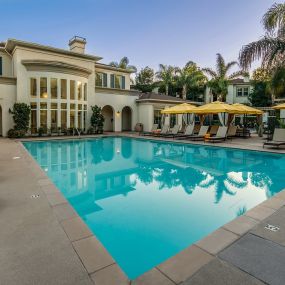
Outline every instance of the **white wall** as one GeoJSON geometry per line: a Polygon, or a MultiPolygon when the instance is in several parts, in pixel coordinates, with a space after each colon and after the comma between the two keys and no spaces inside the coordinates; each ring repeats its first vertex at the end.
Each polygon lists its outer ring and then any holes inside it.
{"type": "MultiPolygon", "coordinates": [[[[122,109],[126,106],[130,107],[132,111],[132,129],[133,131],[135,125],[138,121],[138,114],[136,102],[136,99],[138,99],[138,96],[124,95],[114,94],[102,93],[98,93],[96,92],[94,96],[89,99],[89,105],[97,105],[102,108],[107,105],[111,106],[113,108],[114,112],[114,117],[113,115],[114,123],[114,130],[119,133],[122,129],[122,109]]],[[[91,112],[89,115],[91,116],[91,112]]],[[[90,122],[90,117],[89,120],[90,122]]]]}
{"type": "Polygon", "coordinates": [[[12,60],[10,55],[9,55],[4,51],[0,50],[0,57],[2,57],[2,76],[7,77],[11,77],[13,76],[12,71],[12,60]]]}
{"type": "MultiPolygon", "coordinates": [[[[12,116],[9,112],[9,108],[13,108],[13,104],[15,103],[16,97],[16,85],[6,84],[0,84],[0,103],[2,110],[2,134],[0,135],[6,136],[9,129],[13,128],[13,121],[12,116]]],[[[0,122],[1,124],[1,120],[0,118],[0,122]]]]}
{"type": "Polygon", "coordinates": [[[151,131],[153,125],[154,111],[153,105],[150,103],[142,103],[138,104],[138,123],[142,123],[143,125],[143,130],[146,131],[151,131]]]}

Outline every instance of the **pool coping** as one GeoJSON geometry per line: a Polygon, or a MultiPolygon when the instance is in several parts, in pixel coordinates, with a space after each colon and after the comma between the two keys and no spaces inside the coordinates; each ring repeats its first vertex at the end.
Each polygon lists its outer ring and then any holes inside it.
{"type": "MultiPolygon", "coordinates": [[[[193,275],[201,268],[211,261],[223,250],[235,242],[285,205],[285,189],[284,189],[269,199],[259,204],[247,212],[242,216],[236,218],[214,231],[204,238],[186,248],[145,273],[134,280],[129,280],[99,240],[89,229],[85,223],[73,209],[71,205],[63,196],[58,188],[56,187],[22,143],[22,141],[39,141],[39,139],[15,140],[22,149],[24,155],[21,157],[28,160],[32,169],[41,173],[41,177],[47,177],[38,179],[37,183],[42,189],[59,223],[66,234],[73,248],[92,280],[98,284],[118,285],[131,284],[144,284],[149,285],[161,283],[162,284],[179,284],[193,275]]],[[[123,137],[140,138],[145,140],[149,140],[149,138],[131,135],[116,134],[115,137],[123,137]]],[[[91,138],[114,137],[114,135],[102,135],[98,136],[80,137],[80,139],[91,138]]],[[[176,142],[171,139],[163,140],[165,142],[172,142],[180,144],[185,144],[184,140],[176,142]]],[[[233,147],[237,149],[259,151],[259,149],[233,147]]],[[[55,140],[55,137],[49,137],[42,141],[55,140]]],[[[281,153],[265,149],[263,151],[271,153],[281,153]]],[[[59,139],[79,139],[75,137],[69,138],[64,137],[59,139]]],[[[196,145],[209,145],[204,143],[193,143],[196,145]]],[[[162,140],[158,138],[150,138],[150,140],[162,140]]]]}

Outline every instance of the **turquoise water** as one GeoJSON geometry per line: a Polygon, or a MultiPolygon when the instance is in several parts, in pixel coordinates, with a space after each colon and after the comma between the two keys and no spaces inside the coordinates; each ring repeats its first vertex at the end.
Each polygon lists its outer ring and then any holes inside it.
{"type": "Polygon", "coordinates": [[[285,188],[285,156],[268,153],[194,145],[179,144],[126,138],[108,138],[36,142],[23,142],[28,150],[113,257],[129,278],[133,279],[209,234],[211,232],[285,188]]]}

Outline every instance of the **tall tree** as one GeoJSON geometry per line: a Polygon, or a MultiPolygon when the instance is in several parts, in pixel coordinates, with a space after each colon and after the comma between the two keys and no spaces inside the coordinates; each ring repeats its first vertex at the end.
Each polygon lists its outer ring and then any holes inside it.
{"type": "Polygon", "coordinates": [[[177,85],[181,87],[182,89],[182,99],[186,100],[187,98],[187,93],[191,90],[197,89],[198,90],[205,85],[207,79],[203,73],[197,66],[194,62],[190,61],[182,68],[176,68],[175,73],[176,71],[176,78],[177,85]]]}
{"type": "Polygon", "coordinates": [[[147,66],[145,68],[141,69],[139,73],[136,75],[135,82],[135,89],[139,90],[142,92],[147,93],[145,92],[150,92],[154,89],[155,85],[154,80],[154,70],[151,68],[147,66]]]}
{"type": "Polygon", "coordinates": [[[210,75],[211,78],[209,82],[208,80],[208,85],[211,90],[212,94],[217,97],[218,100],[225,101],[228,90],[228,85],[230,80],[238,78],[242,76],[248,76],[248,73],[243,71],[244,70],[239,70],[229,75],[228,74],[231,68],[237,66],[239,66],[238,62],[234,61],[232,61],[228,63],[226,63],[224,59],[220,53],[217,54],[216,65],[216,70],[214,71],[213,69],[209,68],[205,68],[201,69],[203,70],[205,74],[210,75]]]}
{"type": "Polygon", "coordinates": [[[248,69],[255,60],[261,59],[263,67],[268,68],[273,68],[277,66],[284,65],[285,61],[285,3],[275,4],[264,14],[262,21],[266,33],[264,37],[257,41],[252,42],[242,47],[240,54],[239,60],[241,65],[245,70],[248,69]]]}
{"type": "Polygon", "coordinates": [[[169,88],[171,84],[173,84],[174,81],[176,68],[175,67],[161,64],[159,64],[159,70],[156,74],[157,79],[158,79],[161,86],[165,88],[165,94],[168,95],[169,95],[169,88]]]}
{"type": "Polygon", "coordinates": [[[109,63],[109,65],[119,68],[130,70],[133,70],[133,72],[137,72],[137,68],[133,65],[129,65],[129,61],[128,57],[124,57],[118,62],[113,61],[109,63]]]}

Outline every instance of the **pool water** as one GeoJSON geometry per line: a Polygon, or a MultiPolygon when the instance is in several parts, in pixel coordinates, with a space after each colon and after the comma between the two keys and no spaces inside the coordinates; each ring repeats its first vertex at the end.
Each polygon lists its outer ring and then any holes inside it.
{"type": "Polygon", "coordinates": [[[130,279],[135,278],[189,246],[223,225],[272,196],[284,188],[285,155],[198,145],[190,145],[129,138],[109,137],[107,138],[35,142],[23,142],[26,148],[36,160],[84,221],[109,252],[130,279]]]}

